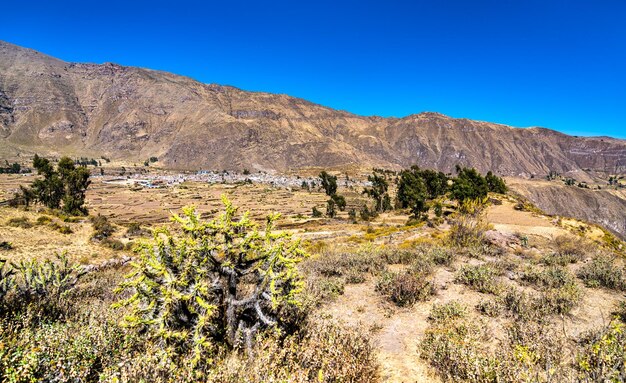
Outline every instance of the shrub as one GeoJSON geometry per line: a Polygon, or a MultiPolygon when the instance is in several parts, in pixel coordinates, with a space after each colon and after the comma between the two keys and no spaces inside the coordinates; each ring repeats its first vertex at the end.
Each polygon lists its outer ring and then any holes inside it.
{"type": "Polygon", "coordinates": [[[623,301],[618,302],[613,313],[617,318],[626,323],[626,300],[621,300],[623,301]]]}
{"type": "Polygon", "coordinates": [[[456,301],[452,301],[444,304],[440,304],[434,303],[430,313],[428,319],[435,322],[443,322],[447,321],[451,319],[459,319],[465,317],[467,313],[465,307],[460,302],[456,301]]]}
{"type": "Polygon", "coordinates": [[[14,270],[6,268],[6,261],[0,258],[0,314],[2,310],[4,302],[4,298],[9,291],[13,290],[14,284],[14,270]]]}
{"type": "Polygon", "coordinates": [[[11,242],[5,241],[0,241],[0,250],[12,250],[13,248],[13,246],[11,242]]]}
{"type": "Polygon", "coordinates": [[[614,258],[607,256],[599,256],[581,268],[578,272],[578,277],[582,279],[587,286],[592,287],[604,287],[616,290],[622,290],[626,289],[626,282],[623,270],[616,265],[614,258]]]}
{"type": "Polygon", "coordinates": [[[446,240],[450,245],[467,248],[479,246],[483,244],[484,240],[484,233],[489,229],[489,225],[484,221],[484,203],[480,200],[465,200],[460,207],[461,213],[453,221],[447,235],[446,240]]]}
{"type": "Polygon", "coordinates": [[[12,264],[15,276],[14,291],[5,302],[10,313],[17,314],[25,308],[33,310],[37,317],[48,317],[55,318],[65,312],[67,308],[63,298],[74,289],[78,281],[85,273],[81,267],[69,261],[65,254],[56,254],[56,261],[47,260],[43,261],[30,260],[12,264]]]}
{"type": "Polygon", "coordinates": [[[558,256],[564,258],[559,264],[568,263],[575,263],[584,259],[593,249],[593,245],[581,237],[577,237],[568,235],[559,235],[554,238],[552,242],[555,250],[555,257],[558,256]]]}
{"type": "Polygon", "coordinates": [[[36,225],[46,225],[51,223],[52,222],[52,218],[48,216],[42,215],[43,216],[39,216],[36,221],[36,225]]]}
{"type": "Polygon", "coordinates": [[[173,219],[179,224],[184,234],[182,238],[175,238],[166,229],[156,230],[154,242],[139,245],[140,258],[132,264],[133,270],[120,285],[118,291],[126,291],[132,296],[119,302],[118,306],[128,306],[130,314],[125,317],[125,325],[143,332],[147,330],[148,337],[164,343],[171,354],[176,355],[185,350],[193,350],[192,365],[204,364],[223,346],[234,348],[243,346],[252,353],[254,337],[264,328],[285,327],[278,314],[282,309],[299,304],[299,296],[304,286],[295,266],[306,256],[297,242],[292,242],[287,234],[273,232],[277,214],[268,216],[262,235],[246,213],[236,218],[237,210],[226,197],[221,197],[226,210],[212,221],[202,222],[193,208],[183,208],[183,216],[174,215],[173,219]]]}
{"type": "Polygon", "coordinates": [[[570,264],[576,263],[583,259],[576,255],[567,253],[563,254],[554,252],[556,253],[551,253],[544,255],[541,259],[542,263],[548,266],[566,266],[570,264]]]}
{"type": "Polygon", "coordinates": [[[345,286],[345,280],[346,279],[334,276],[332,277],[309,277],[307,280],[306,290],[315,303],[324,303],[331,302],[339,296],[344,294],[345,286]]]}
{"type": "Polygon", "coordinates": [[[118,240],[109,238],[105,238],[105,239],[101,241],[101,244],[113,250],[118,251],[124,250],[126,247],[122,241],[118,240]]]}
{"type": "Polygon", "coordinates": [[[107,312],[102,313],[88,313],[75,318],[71,321],[61,321],[34,327],[26,327],[20,322],[0,323],[0,343],[3,347],[0,351],[0,381],[27,382],[97,382],[104,366],[114,365],[122,351],[130,342],[123,332],[107,312]]]}
{"type": "Polygon", "coordinates": [[[603,382],[619,382],[624,381],[626,368],[626,359],[624,355],[624,350],[626,350],[626,329],[623,324],[617,321],[613,321],[606,327],[598,331],[594,331],[583,335],[579,340],[579,344],[582,350],[579,351],[576,358],[576,368],[579,374],[580,381],[603,382]]]}
{"type": "Polygon", "coordinates": [[[502,287],[496,278],[498,273],[492,266],[485,264],[479,265],[466,265],[461,267],[456,276],[455,281],[466,285],[476,291],[484,293],[498,294],[502,287]]]}
{"type": "Polygon", "coordinates": [[[126,236],[131,237],[138,236],[142,236],[147,234],[147,231],[142,228],[141,224],[136,222],[133,222],[128,225],[126,232],[126,236]]]}
{"type": "Polygon", "coordinates": [[[60,226],[58,230],[61,234],[72,234],[73,232],[71,228],[67,225],[62,225],[64,226],[60,226]]]}
{"type": "Polygon", "coordinates": [[[422,274],[418,274],[410,272],[399,272],[401,273],[386,272],[381,275],[376,285],[376,290],[392,302],[401,307],[411,305],[419,301],[427,300],[434,292],[434,284],[422,274]]]}
{"type": "Polygon", "coordinates": [[[536,285],[541,288],[559,288],[569,284],[573,284],[575,279],[574,276],[565,269],[561,267],[551,267],[541,270],[534,268],[529,269],[523,273],[521,279],[526,282],[536,285]]]}
{"type": "Polygon", "coordinates": [[[7,221],[7,225],[11,226],[12,227],[16,227],[26,229],[31,228],[33,225],[27,217],[23,216],[21,217],[17,217],[11,218],[7,221]]]}
{"type": "Polygon", "coordinates": [[[380,253],[372,249],[365,248],[355,252],[335,252],[327,251],[316,257],[312,257],[302,264],[302,269],[307,271],[308,274],[316,274],[325,277],[345,277],[349,275],[353,276],[356,274],[375,275],[381,272],[385,267],[385,260],[380,253]]]}
{"type": "Polygon", "coordinates": [[[496,300],[481,300],[476,306],[476,310],[482,314],[489,317],[498,317],[501,313],[503,308],[501,303],[496,300]]]}
{"type": "Polygon", "coordinates": [[[312,217],[317,218],[322,217],[322,212],[320,211],[315,207],[313,207],[312,210],[312,217]]]}
{"type": "Polygon", "coordinates": [[[430,258],[432,259],[435,264],[440,265],[451,266],[454,261],[455,261],[457,256],[454,250],[449,248],[443,247],[431,247],[427,253],[430,258]]]}
{"type": "Polygon", "coordinates": [[[577,306],[582,296],[582,292],[574,282],[570,282],[560,287],[549,289],[541,294],[533,303],[536,311],[545,315],[556,314],[569,314],[573,308],[577,306]]]}
{"type": "Polygon", "coordinates": [[[157,346],[149,345],[143,351],[131,355],[121,363],[110,365],[101,376],[101,380],[129,382],[141,381],[162,383],[169,382],[181,382],[188,383],[200,381],[211,383],[232,383],[247,382],[251,383],[280,382],[306,383],[311,382],[329,383],[334,382],[354,382],[373,383],[378,381],[378,366],[374,349],[366,335],[353,329],[344,328],[334,323],[317,319],[308,321],[294,334],[283,336],[272,332],[258,340],[254,360],[238,354],[226,355],[214,361],[212,365],[202,369],[190,365],[189,358],[173,359],[157,346]]]}
{"type": "Polygon", "coordinates": [[[108,221],[107,217],[98,214],[97,216],[90,217],[90,218],[94,231],[91,238],[101,241],[109,237],[116,231],[114,226],[108,221]]]}
{"type": "Polygon", "coordinates": [[[481,382],[486,381],[493,381],[487,377],[493,377],[498,367],[498,358],[490,357],[485,351],[486,336],[481,329],[481,324],[457,317],[439,322],[428,328],[422,341],[419,346],[420,356],[439,372],[444,381],[458,382],[467,381],[481,382]]]}

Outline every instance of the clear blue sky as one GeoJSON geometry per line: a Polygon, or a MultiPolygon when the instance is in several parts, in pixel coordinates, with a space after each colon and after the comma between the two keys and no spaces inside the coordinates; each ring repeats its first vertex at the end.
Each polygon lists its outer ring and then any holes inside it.
{"type": "Polygon", "coordinates": [[[456,117],[464,117],[521,126],[542,126],[577,135],[608,135],[626,138],[626,0],[410,1],[296,1],[132,1],[5,1],[0,11],[0,39],[38,50],[67,61],[103,63],[108,62],[164,70],[192,77],[203,82],[234,85],[243,89],[289,94],[331,107],[365,115],[403,116],[424,111],[436,111],[456,117]]]}

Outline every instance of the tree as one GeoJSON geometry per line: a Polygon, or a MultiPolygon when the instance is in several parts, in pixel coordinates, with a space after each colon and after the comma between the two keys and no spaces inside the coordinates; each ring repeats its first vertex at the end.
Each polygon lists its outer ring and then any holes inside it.
{"type": "Polygon", "coordinates": [[[344,197],[340,195],[336,194],[334,194],[331,198],[331,200],[335,203],[337,207],[340,211],[344,211],[346,206],[346,201],[344,197]]]}
{"type": "Polygon", "coordinates": [[[457,175],[451,188],[451,197],[461,202],[465,201],[467,199],[477,200],[482,199],[487,196],[489,189],[488,185],[484,177],[474,168],[463,168],[459,170],[457,175]]]}
{"type": "Polygon", "coordinates": [[[328,217],[333,218],[336,216],[336,212],[335,208],[336,204],[334,199],[332,198],[330,198],[327,202],[327,206],[326,213],[328,217]]]}
{"type": "Polygon", "coordinates": [[[413,216],[416,218],[420,217],[423,212],[428,210],[426,203],[426,199],[428,195],[427,189],[418,167],[415,166],[410,169],[403,170],[400,174],[400,178],[398,184],[397,201],[402,208],[409,208],[413,216]]]}
{"type": "Polygon", "coordinates": [[[147,333],[152,338],[166,346],[168,351],[176,355],[190,349],[194,352],[193,364],[205,362],[222,346],[233,348],[245,345],[251,352],[256,334],[263,329],[285,326],[280,313],[289,307],[300,305],[299,295],[303,288],[303,282],[296,268],[306,255],[297,241],[293,242],[288,234],[274,232],[274,224],[279,214],[269,215],[262,230],[250,220],[248,212],[236,218],[237,208],[225,197],[221,197],[226,210],[213,220],[204,223],[192,207],[183,208],[183,216],[174,215],[173,220],[182,227],[183,237],[175,237],[165,228],[156,231],[153,242],[140,245],[138,258],[131,271],[117,289],[130,293],[129,298],[119,302],[116,306],[127,306],[130,310],[124,321],[125,325],[147,333]]]}
{"type": "Polygon", "coordinates": [[[388,195],[388,183],[383,175],[378,175],[375,170],[373,174],[368,176],[368,180],[371,184],[371,188],[364,188],[363,193],[373,199],[375,203],[374,211],[379,212],[390,210],[391,206],[390,199],[388,195]]]}
{"type": "Polygon", "coordinates": [[[427,191],[429,199],[434,199],[445,194],[448,189],[448,177],[444,173],[429,169],[420,170],[419,173],[424,181],[427,191]]]}
{"type": "Polygon", "coordinates": [[[325,171],[322,171],[319,175],[321,182],[322,187],[327,195],[331,197],[336,194],[337,188],[337,177],[331,175],[325,171]]]}
{"type": "Polygon", "coordinates": [[[63,198],[64,190],[63,183],[58,174],[54,169],[49,160],[35,155],[33,161],[33,166],[37,171],[39,175],[43,175],[43,179],[38,179],[33,182],[31,186],[36,199],[47,207],[52,209],[60,207],[60,204],[63,198]]]}
{"type": "Polygon", "coordinates": [[[67,157],[60,158],[56,171],[49,160],[35,155],[33,161],[33,167],[37,170],[38,174],[44,176],[32,182],[31,188],[22,190],[22,198],[28,202],[35,200],[52,209],[57,209],[61,207],[61,202],[63,202],[63,211],[69,214],[78,215],[87,214],[87,210],[84,206],[85,200],[85,193],[90,183],[90,174],[85,166],[76,167],[73,160],[67,157]]]}
{"type": "Polygon", "coordinates": [[[507,187],[505,181],[501,178],[495,175],[489,170],[485,177],[488,187],[490,192],[505,194],[507,191],[507,187]]]}
{"type": "Polygon", "coordinates": [[[60,178],[64,185],[65,191],[63,199],[63,210],[69,214],[78,215],[87,214],[87,210],[84,206],[85,200],[85,193],[91,182],[89,179],[90,175],[89,171],[85,166],[75,167],[74,163],[67,157],[62,157],[57,166],[57,167],[60,178]]]}

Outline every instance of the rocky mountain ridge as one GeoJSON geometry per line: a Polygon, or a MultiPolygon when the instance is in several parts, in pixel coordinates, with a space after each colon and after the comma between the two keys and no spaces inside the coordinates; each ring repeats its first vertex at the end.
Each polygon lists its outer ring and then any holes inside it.
{"type": "Polygon", "coordinates": [[[614,174],[626,172],[626,141],[603,137],[591,138],[573,137],[543,128],[520,129],[493,123],[451,118],[440,114],[427,112],[400,118],[367,117],[339,111],[286,95],[244,91],[233,87],[201,83],[189,78],[168,73],[107,63],[101,65],[68,63],[31,50],[0,41],[0,144],[16,151],[32,151],[115,158],[142,161],[152,156],[158,157],[160,166],[173,169],[248,169],[279,171],[315,166],[330,167],[404,167],[416,164],[449,172],[458,164],[476,167],[482,171],[493,170],[501,175],[520,176],[543,175],[551,171],[582,174],[589,170],[614,174]]]}

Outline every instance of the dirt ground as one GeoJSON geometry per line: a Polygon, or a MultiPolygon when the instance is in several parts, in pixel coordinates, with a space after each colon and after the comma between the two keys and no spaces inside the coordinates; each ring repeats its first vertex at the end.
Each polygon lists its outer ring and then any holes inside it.
{"type": "MultiPolygon", "coordinates": [[[[357,247],[366,244],[389,246],[409,246],[417,240],[440,237],[449,228],[446,223],[431,228],[426,225],[405,226],[409,216],[397,213],[384,213],[371,223],[351,223],[346,212],[340,212],[338,219],[310,218],[313,205],[324,212],[327,198],[322,192],[275,187],[258,184],[213,184],[190,182],[167,188],[146,189],[105,183],[95,178],[87,196],[87,205],[92,215],[99,214],[107,216],[118,228],[114,238],[126,242],[138,238],[127,238],[125,224],[137,222],[148,228],[168,224],[170,215],[186,205],[193,205],[208,218],[221,209],[220,195],[227,195],[242,211],[249,210],[253,217],[260,220],[270,212],[281,212],[280,229],[289,231],[307,242],[308,246],[357,247]]],[[[375,280],[346,286],[344,294],[323,308],[326,313],[337,320],[369,332],[377,349],[383,383],[442,382],[419,356],[418,346],[429,324],[427,319],[433,303],[444,303],[457,299],[471,309],[486,295],[472,291],[453,281],[459,263],[449,267],[438,267],[433,275],[437,293],[431,300],[400,309],[385,301],[375,290],[375,280]]],[[[14,246],[13,250],[0,252],[0,257],[14,260],[52,257],[55,253],[66,251],[71,258],[81,263],[100,263],[107,259],[130,255],[128,250],[114,251],[91,240],[92,226],[87,218],[72,222],[62,222],[61,218],[49,215],[52,221],[71,229],[72,234],[62,234],[48,225],[35,225],[30,228],[13,227],[7,224],[10,219],[24,217],[34,224],[45,212],[38,207],[28,210],[0,207],[0,241],[8,241],[14,246]]],[[[513,201],[505,199],[501,205],[493,204],[487,209],[486,218],[496,231],[539,238],[546,243],[556,236],[567,235],[576,222],[558,222],[553,218],[526,211],[515,210],[513,201]]],[[[583,301],[571,315],[561,318],[570,336],[607,322],[611,309],[621,296],[599,289],[588,289],[581,285],[584,292],[583,301]]],[[[0,175],[0,199],[11,195],[18,185],[32,181],[32,177],[9,175],[0,175]]],[[[349,202],[348,208],[359,209],[365,200],[358,190],[340,190],[349,202]]],[[[496,340],[503,335],[502,324],[497,319],[490,322],[496,340]]]]}

